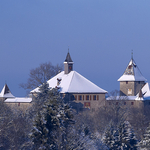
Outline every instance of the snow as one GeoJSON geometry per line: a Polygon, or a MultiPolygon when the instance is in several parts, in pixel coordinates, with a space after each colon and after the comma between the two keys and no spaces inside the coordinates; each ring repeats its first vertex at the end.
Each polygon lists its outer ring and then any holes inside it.
{"type": "Polygon", "coordinates": [[[7,98],[9,98],[14,97],[10,91],[7,85],[8,84],[5,84],[0,94],[0,97],[7,98]],[[8,91],[8,93],[5,92],[8,91]],[[6,90],[6,88],[7,88],[7,89],[6,90]]]}
{"type": "MultiPolygon", "coordinates": [[[[47,81],[47,82],[51,88],[53,88],[57,87],[57,81],[58,83],[57,79],[61,79],[60,84],[58,85],[60,88],[60,93],[68,93],[66,92],[71,93],[106,93],[108,92],[104,90],[93,83],[75,71],[71,71],[69,74],[65,74],[63,70],[62,72],[61,72],[57,75],[51,79],[47,81]]],[[[31,91],[31,93],[40,91],[38,86],[37,88],[31,91]]]]}
{"type": "Polygon", "coordinates": [[[146,83],[141,90],[143,95],[143,97],[139,97],[139,93],[135,96],[111,96],[105,99],[108,100],[150,100],[150,88],[149,83],[146,83]]]}
{"type": "Polygon", "coordinates": [[[149,83],[146,83],[142,89],[141,89],[143,94],[144,94],[143,98],[144,96],[144,100],[150,100],[150,90],[149,83]]]}
{"type": "Polygon", "coordinates": [[[17,97],[13,98],[8,98],[3,102],[10,103],[28,103],[32,102],[32,98],[20,97],[17,97]]]}
{"type": "Polygon", "coordinates": [[[119,101],[124,100],[136,100],[137,98],[137,96],[111,96],[105,99],[108,100],[121,100],[119,101]]]}
{"type": "Polygon", "coordinates": [[[147,81],[147,79],[145,79],[137,66],[133,59],[132,58],[128,65],[124,73],[118,80],[119,81],[147,81]],[[130,70],[129,67],[129,66],[132,66],[130,70]]]}

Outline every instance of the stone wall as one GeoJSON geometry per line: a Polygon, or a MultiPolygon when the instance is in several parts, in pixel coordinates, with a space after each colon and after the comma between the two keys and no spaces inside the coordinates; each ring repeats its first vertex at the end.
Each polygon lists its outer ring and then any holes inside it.
{"type": "Polygon", "coordinates": [[[143,81],[135,81],[137,82],[132,81],[128,82],[130,81],[125,81],[123,82],[124,81],[120,82],[120,95],[123,96],[136,96],[139,92],[141,88],[145,85],[145,82],[143,81]]]}

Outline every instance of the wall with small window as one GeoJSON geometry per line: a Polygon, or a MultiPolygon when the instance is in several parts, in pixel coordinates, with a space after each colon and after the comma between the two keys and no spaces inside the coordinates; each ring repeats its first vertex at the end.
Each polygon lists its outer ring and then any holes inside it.
{"type": "MultiPolygon", "coordinates": [[[[143,101],[131,100],[106,100],[105,106],[111,107],[112,106],[119,106],[124,107],[131,108],[135,107],[133,108],[142,108],[144,106],[144,102],[143,101]]],[[[149,105],[150,108],[150,101],[145,105],[149,105]]]]}

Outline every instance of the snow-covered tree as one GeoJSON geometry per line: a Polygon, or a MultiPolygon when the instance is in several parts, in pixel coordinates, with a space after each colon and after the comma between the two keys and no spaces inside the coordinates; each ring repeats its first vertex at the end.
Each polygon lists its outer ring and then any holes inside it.
{"type": "Polygon", "coordinates": [[[9,149],[11,144],[11,140],[10,142],[11,139],[8,137],[10,137],[10,133],[11,125],[13,118],[12,112],[8,106],[7,108],[7,106],[1,99],[0,104],[0,149],[9,149]]]}
{"type": "Polygon", "coordinates": [[[71,126],[73,127],[69,129],[70,134],[68,136],[68,144],[65,150],[108,150],[108,148],[102,143],[101,138],[99,135],[100,134],[91,133],[88,127],[89,126],[87,126],[83,124],[84,125],[78,126],[77,124],[77,129],[75,126],[71,126]]]}
{"type": "Polygon", "coordinates": [[[141,140],[139,146],[140,144],[141,149],[145,150],[149,150],[150,148],[150,123],[146,130],[143,136],[143,139],[141,140]]]}
{"type": "Polygon", "coordinates": [[[103,142],[104,140],[104,143],[108,146],[110,150],[137,150],[138,148],[137,144],[137,140],[134,133],[132,128],[129,122],[127,121],[123,121],[125,122],[120,122],[117,128],[115,129],[111,124],[110,126],[106,131],[104,135],[103,142]]]}
{"type": "Polygon", "coordinates": [[[31,139],[33,147],[31,148],[36,150],[40,149],[41,150],[51,149],[55,150],[60,149],[65,149],[65,147],[67,144],[67,135],[68,129],[67,131],[68,126],[74,122],[72,119],[73,119],[73,116],[70,108],[68,104],[64,104],[62,99],[61,98],[57,89],[48,89],[45,83],[40,88],[40,92],[37,97],[37,100],[39,100],[44,103],[43,104],[41,103],[40,111],[38,111],[35,118],[34,117],[33,128],[30,134],[31,139]]]}
{"type": "Polygon", "coordinates": [[[137,150],[138,148],[137,144],[137,140],[135,136],[134,132],[129,122],[128,121],[124,121],[123,123],[121,122],[118,127],[117,132],[117,139],[115,143],[115,145],[117,148],[118,150],[120,149],[127,150],[131,149],[129,150],[137,150]]]}
{"type": "Polygon", "coordinates": [[[111,150],[115,149],[115,145],[114,145],[116,138],[115,140],[116,129],[115,129],[113,124],[112,121],[111,121],[106,129],[102,139],[103,140],[103,144],[104,142],[110,150],[111,150]]]}

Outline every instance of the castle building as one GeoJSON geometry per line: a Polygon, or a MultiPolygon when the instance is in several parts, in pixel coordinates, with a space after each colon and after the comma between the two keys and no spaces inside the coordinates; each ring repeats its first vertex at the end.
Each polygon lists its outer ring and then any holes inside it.
{"type": "MultiPolygon", "coordinates": [[[[61,72],[46,82],[49,84],[50,88],[59,88],[61,95],[65,98],[70,102],[74,102],[74,104],[81,104],[83,108],[88,108],[93,110],[101,106],[103,102],[104,104],[105,102],[105,95],[107,92],[90,81],[81,75],[77,72],[73,70],[73,66],[74,62],[72,60],[69,51],[64,62],[64,71],[61,72]]],[[[33,94],[39,92],[39,87],[38,87],[30,92],[33,94]]],[[[79,106],[75,105],[75,107],[77,107],[79,106]]]]}
{"type": "Polygon", "coordinates": [[[133,58],[134,57],[132,57],[124,73],[118,80],[120,83],[120,95],[123,96],[136,96],[145,84],[147,80],[145,79],[140,71],[133,58]]]}
{"type": "Polygon", "coordinates": [[[117,105],[120,103],[125,106],[130,107],[143,108],[143,106],[150,106],[150,88],[148,82],[147,84],[147,79],[143,76],[133,58],[133,56],[132,56],[130,61],[123,74],[118,80],[120,83],[120,95],[111,96],[106,99],[106,105],[116,104],[117,105]]]}
{"type": "Polygon", "coordinates": [[[7,84],[5,84],[0,94],[0,99],[4,101],[5,99],[10,98],[14,98],[16,96],[12,95],[12,94],[7,84]]]}
{"type": "Polygon", "coordinates": [[[32,99],[31,97],[15,97],[11,92],[7,84],[5,84],[0,94],[0,100],[7,104],[11,109],[12,107],[12,111],[13,110],[19,109],[25,112],[31,105],[32,99]]]}

